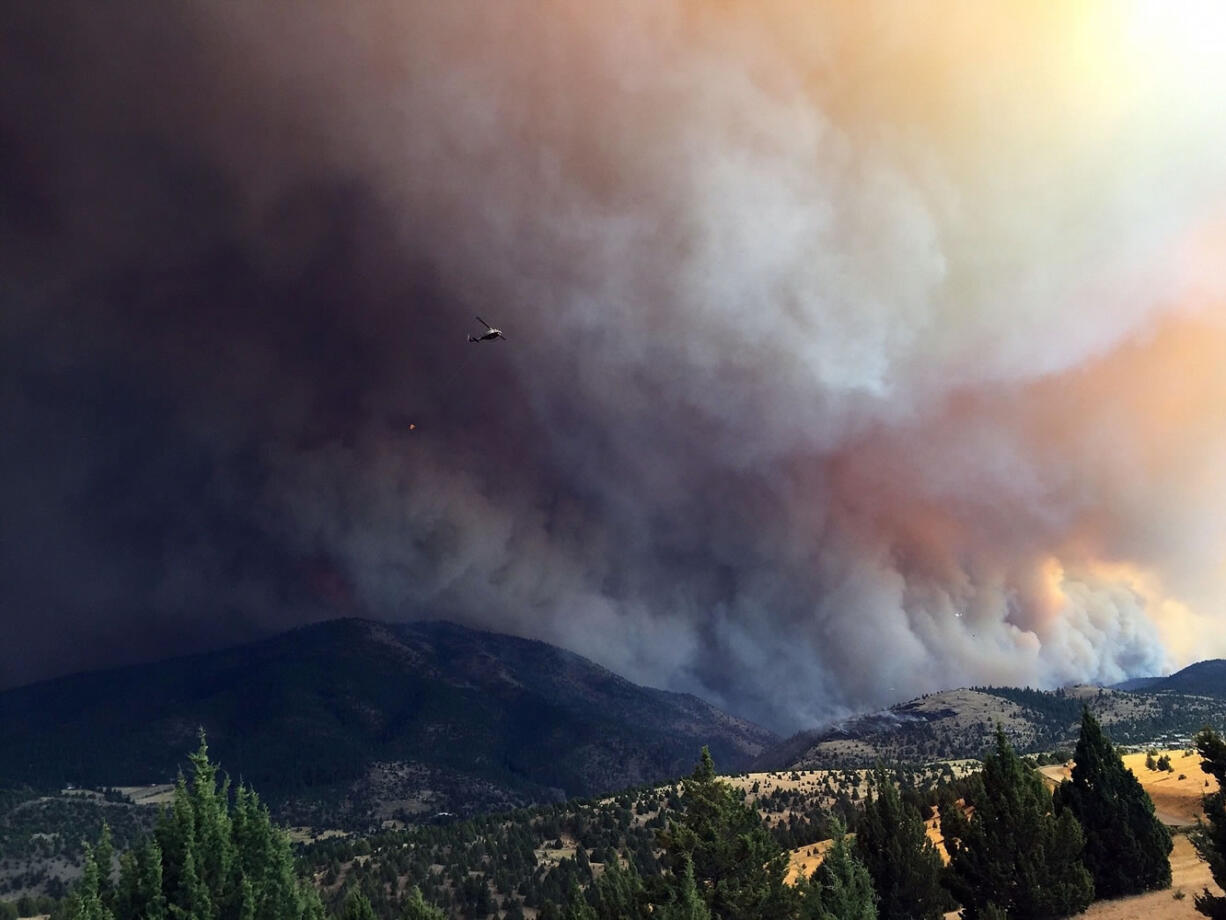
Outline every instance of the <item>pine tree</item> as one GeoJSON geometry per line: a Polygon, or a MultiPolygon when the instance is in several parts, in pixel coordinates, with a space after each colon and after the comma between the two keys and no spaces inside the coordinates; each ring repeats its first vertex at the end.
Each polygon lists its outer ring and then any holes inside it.
{"type": "Polygon", "coordinates": [[[763,825],[759,815],[736,795],[728,784],[718,781],[709,751],[704,747],[698,764],[690,777],[683,780],[682,813],[660,836],[666,866],[672,870],[673,885],[683,885],[686,862],[691,863],[695,885],[714,920],[773,920],[791,915],[795,893],[784,883],[789,859],[763,825]]]}
{"type": "Polygon", "coordinates": [[[183,865],[179,874],[179,887],[170,901],[172,913],[176,916],[192,920],[209,920],[212,913],[212,900],[209,892],[196,868],[197,858],[197,849],[193,844],[185,853],[183,865]]]}
{"type": "Polygon", "coordinates": [[[571,878],[567,904],[562,913],[563,920],[597,920],[595,911],[587,901],[576,879],[571,878]]]}
{"type": "MultiPolygon", "coordinates": [[[[96,856],[91,852],[92,868],[75,892],[73,904],[85,912],[75,920],[109,920],[112,912],[106,898],[114,905],[114,917],[124,920],[323,920],[325,913],[317,891],[297,878],[292,850],[287,835],[273,825],[267,810],[251,790],[239,787],[231,809],[228,781],[218,782],[218,768],[208,760],[203,734],[198,752],[190,757],[194,773],[190,784],[180,773],[171,807],[160,814],[152,838],[122,857],[119,885],[103,884],[96,856]]],[[[109,831],[104,830],[99,853],[109,850],[109,831]]]]}
{"type": "Polygon", "coordinates": [[[163,892],[162,855],[155,839],[150,839],[140,846],[126,852],[121,858],[120,879],[117,887],[115,914],[121,920],[166,920],[166,905],[163,892]]]}
{"type": "Polygon", "coordinates": [[[1083,712],[1080,738],[1075,753],[1071,780],[1061,783],[1054,794],[1053,803],[1057,815],[1068,809],[1080,824],[1085,837],[1084,862],[1093,877],[1096,898],[1112,898],[1169,887],[1171,880],[1169,857],[1172,847],[1171,835],[1156,817],[1152,801],[1132,772],[1127,769],[1098,722],[1086,707],[1083,712]]]}
{"type": "Polygon", "coordinates": [[[832,845],[811,877],[801,885],[800,920],[877,920],[876,895],[871,876],[847,840],[844,825],[836,819],[832,823],[832,845]]]}
{"type": "Polygon", "coordinates": [[[205,736],[201,729],[198,750],[188,756],[193,768],[190,800],[194,818],[196,870],[201,884],[222,909],[232,908],[237,896],[237,889],[231,876],[231,869],[235,854],[229,815],[229,780],[225,780],[218,786],[218,767],[209,761],[205,736]]]}
{"type": "MultiPolygon", "coordinates": [[[[1200,857],[1208,863],[1214,881],[1220,886],[1226,886],[1226,740],[1211,728],[1205,728],[1196,736],[1196,745],[1202,759],[1201,770],[1217,779],[1218,791],[1204,797],[1204,809],[1209,823],[1202,823],[1190,837],[1200,857]]],[[[1194,898],[1197,911],[1214,920],[1226,920],[1226,897],[1216,896],[1206,888],[1194,898]]]]}
{"type": "Polygon", "coordinates": [[[340,916],[339,920],[378,920],[369,899],[360,889],[354,888],[349,892],[340,916]]]}
{"type": "Polygon", "coordinates": [[[985,920],[990,909],[1003,911],[1013,920],[1052,920],[1083,911],[1093,898],[1093,880],[1080,859],[1084,841],[1080,827],[1069,811],[1057,817],[1052,814],[1051,797],[1038,774],[1023,764],[998,726],[995,750],[986,757],[980,780],[971,795],[974,812],[969,821],[957,807],[942,810],[941,827],[951,859],[948,881],[951,889],[963,906],[963,920],[985,920]]]}
{"type": "Polygon", "coordinates": [[[652,916],[646,905],[645,888],[642,878],[632,864],[623,867],[619,859],[615,857],[606,862],[604,871],[596,880],[591,888],[592,905],[599,920],[649,920],[652,916]]]}
{"type": "Polygon", "coordinates": [[[903,802],[889,774],[880,764],[874,772],[875,797],[871,790],[866,800],[863,817],[857,826],[855,852],[870,874],[877,897],[877,914],[883,920],[940,920],[944,913],[945,894],[940,884],[942,865],[940,855],[927,836],[923,818],[914,808],[903,802]]]}
{"type": "Polygon", "coordinates": [[[660,907],[653,915],[661,920],[710,920],[711,914],[698,891],[695,880],[692,860],[685,858],[678,885],[673,889],[673,899],[660,907]]]}
{"type": "Polygon", "coordinates": [[[406,894],[401,911],[401,920],[446,920],[446,916],[443,911],[425,902],[421,889],[414,885],[406,894]]]}
{"type": "Polygon", "coordinates": [[[112,872],[114,857],[114,850],[110,828],[108,822],[103,821],[99,842],[93,851],[98,870],[98,890],[100,901],[109,909],[113,911],[115,904],[116,894],[115,887],[112,881],[112,872]]]}
{"type": "Polygon", "coordinates": [[[162,854],[163,864],[163,891],[167,898],[167,909],[177,903],[177,896],[182,886],[180,877],[186,862],[188,852],[195,848],[195,817],[190,801],[190,794],[184,777],[181,772],[177,778],[171,808],[160,811],[154,831],[154,838],[162,854]]]}
{"type": "Polygon", "coordinates": [[[67,913],[68,920],[114,920],[114,915],[102,901],[100,890],[100,870],[93,848],[87,844],[85,848],[83,876],[70,901],[67,913]]]}

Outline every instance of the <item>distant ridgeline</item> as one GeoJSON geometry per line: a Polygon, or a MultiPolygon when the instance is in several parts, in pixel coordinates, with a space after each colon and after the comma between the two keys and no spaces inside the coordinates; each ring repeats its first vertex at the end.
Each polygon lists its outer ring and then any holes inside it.
{"type": "Polygon", "coordinates": [[[778,739],[771,732],[717,710],[696,697],[637,686],[582,657],[547,644],[438,622],[391,625],[352,619],[310,625],[266,641],[207,654],[57,679],[0,693],[0,787],[126,786],[172,781],[203,726],[215,754],[232,774],[254,785],[287,822],[363,827],[373,819],[425,816],[444,810],[464,814],[610,791],[682,775],[704,743],[727,767],[738,770],[778,739]]]}
{"type": "Polygon", "coordinates": [[[980,687],[935,693],[876,712],[796,735],[757,758],[754,769],[769,770],[814,767],[868,766],[880,759],[890,762],[919,762],[980,757],[990,741],[997,722],[1002,725],[1012,744],[1025,753],[1070,747],[1076,740],[1082,707],[1087,705],[1119,745],[1158,743],[1173,746],[1188,744],[1193,735],[1207,724],[1220,729],[1226,724],[1226,661],[1205,661],[1134,691],[1084,686],[1051,691],[1002,687],[980,687]]]}

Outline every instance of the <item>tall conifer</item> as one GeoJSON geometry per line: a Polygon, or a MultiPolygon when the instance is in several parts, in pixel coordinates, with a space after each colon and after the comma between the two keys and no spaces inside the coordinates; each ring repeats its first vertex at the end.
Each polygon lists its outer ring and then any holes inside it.
{"type": "Polygon", "coordinates": [[[659,907],[654,916],[658,916],[659,920],[710,920],[711,915],[704,901],[699,895],[695,880],[692,861],[686,857],[678,884],[673,890],[673,900],[659,907]]]}
{"type": "Polygon", "coordinates": [[[832,823],[832,845],[811,877],[801,884],[800,920],[877,920],[876,894],[871,876],[846,837],[844,825],[836,819],[832,823]]]}
{"type": "Polygon", "coordinates": [[[682,813],[659,837],[665,852],[665,861],[677,883],[683,884],[687,860],[691,863],[696,886],[714,920],[771,920],[788,916],[793,909],[795,894],[784,882],[788,866],[788,856],[766,830],[757,812],[735,795],[729,785],[718,780],[708,748],[703,747],[700,761],[690,777],[682,781],[682,813]]]}
{"type": "Polygon", "coordinates": [[[83,875],[70,901],[67,913],[69,920],[114,920],[114,916],[103,902],[100,893],[100,871],[93,847],[87,844],[85,850],[83,875]]]}
{"type": "Polygon", "coordinates": [[[415,884],[406,894],[400,916],[401,920],[446,920],[446,915],[442,910],[426,903],[420,889],[415,884]]]}
{"type": "Polygon", "coordinates": [[[1038,774],[1025,766],[1009,744],[1002,730],[997,728],[995,750],[986,757],[979,787],[972,795],[974,811],[969,819],[957,808],[942,809],[941,826],[951,858],[949,881],[951,889],[963,906],[963,920],[985,920],[994,909],[1005,913],[1012,920],[1053,920],[1083,911],[1093,898],[1093,880],[1080,859],[1084,841],[1080,827],[1069,811],[1057,817],[1052,814],[1052,799],[1038,774]]]}
{"type": "MultiPolygon", "coordinates": [[[[198,752],[191,756],[193,775],[190,783],[180,774],[171,807],[160,814],[152,837],[121,860],[120,880],[113,892],[103,884],[95,851],[89,852],[86,875],[73,897],[73,920],[110,920],[112,913],[106,899],[114,902],[116,920],[323,920],[325,912],[317,891],[297,877],[289,837],[273,825],[268,812],[253,791],[239,787],[232,807],[228,781],[218,779],[218,768],[208,760],[203,734],[198,752]]],[[[105,854],[109,839],[105,831],[100,851],[105,854]]]]}
{"type": "Polygon", "coordinates": [[[865,802],[864,813],[856,828],[855,851],[871,875],[877,898],[877,913],[881,920],[940,920],[944,913],[945,894],[940,884],[942,865],[939,853],[927,836],[923,818],[912,806],[903,802],[889,774],[880,764],[874,772],[875,795],[870,790],[865,802]]]}
{"type": "Polygon", "coordinates": [[[341,913],[339,920],[378,920],[369,899],[360,889],[354,888],[348,895],[341,913]]]}
{"type": "Polygon", "coordinates": [[[1172,883],[1169,856],[1172,849],[1171,835],[1156,817],[1152,801],[1132,772],[1128,770],[1098,722],[1086,707],[1083,711],[1080,736],[1075,753],[1071,780],[1064,781],[1054,792],[1054,805],[1057,815],[1067,809],[1080,823],[1085,837],[1084,862],[1093,877],[1096,898],[1114,898],[1167,887],[1172,883]]]}
{"type": "MultiPolygon", "coordinates": [[[[1202,759],[1201,770],[1217,779],[1218,791],[1204,798],[1204,807],[1207,819],[1192,836],[1192,841],[1200,857],[1208,863],[1214,881],[1221,887],[1226,888],[1226,741],[1214,730],[1207,728],[1197,735],[1196,744],[1202,759]]],[[[1226,920],[1226,897],[1214,895],[1207,888],[1194,897],[1197,911],[1214,920],[1226,920]]]]}

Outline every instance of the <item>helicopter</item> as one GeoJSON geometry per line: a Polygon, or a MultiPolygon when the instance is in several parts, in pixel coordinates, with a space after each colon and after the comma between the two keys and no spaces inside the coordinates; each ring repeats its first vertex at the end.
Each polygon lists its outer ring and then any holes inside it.
{"type": "Polygon", "coordinates": [[[478,316],[477,315],[476,320],[486,327],[486,331],[479,336],[474,336],[470,334],[468,337],[468,343],[476,343],[493,341],[506,338],[501,330],[493,326],[478,316]]]}

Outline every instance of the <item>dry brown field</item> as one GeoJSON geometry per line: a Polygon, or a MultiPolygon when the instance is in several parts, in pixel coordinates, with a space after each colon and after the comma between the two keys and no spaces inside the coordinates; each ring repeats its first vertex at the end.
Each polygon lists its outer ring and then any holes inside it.
{"type": "MultiPolygon", "coordinates": [[[[1182,750],[1158,751],[1167,754],[1171,760],[1173,772],[1147,770],[1145,766],[1146,753],[1126,754],[1123,759],[1125,766],[1131,769],[1153,801],[1158,819],[1170,827],[1191,827],[1202,814],[1201,801],[1204,794],[1216,791],[1216,781],[1201,771],[1199,754],[1188,755],[1182,750]]],[[[1053,785],[1071,776],[1071,764],[1041,767],[1041,772],[1053,785]]]]}
{"type": "MultiPolygon", "coordinates": [[[[1202,814],[1202,795],[1216,790],[1216,782],[1201,771],[1199,754],[1188,755],[1182,750],[1159,751],[1170,756],[1173,772],[1148,770],[1145,766],[1146,753],[1124,755],[1124,763],[1137,777],[1155,804],[1155,812],[1161,821],[1176,830],[1171,858],[1172,886],[1168,889],[1116,900],[1094,902],[1082,916],[1088,920],[1198,920],[1202,916],[1195,909],[1193,896],[1207,887],[1216,895],[1223,891],[1214,884],[1207,865],[1199,859],[1186,834],[1202,814]]],[[[829,840],[791,851],[788,882],[793,885],[802,875],[811,875],[830,845],[829,840]]],[[[1070,776],[1070,764],[1039,768],[1052,786],[1070,776]]],[[[925,823],[928,835],[946,859],[937,819],[931,815],[925,823]]],[[[773,784],[787,783],[786,788],[805,785],[774,778],[773,784]]],[[[946,914],[947,920],[957,920],[958,912],[946,914]]]]}

